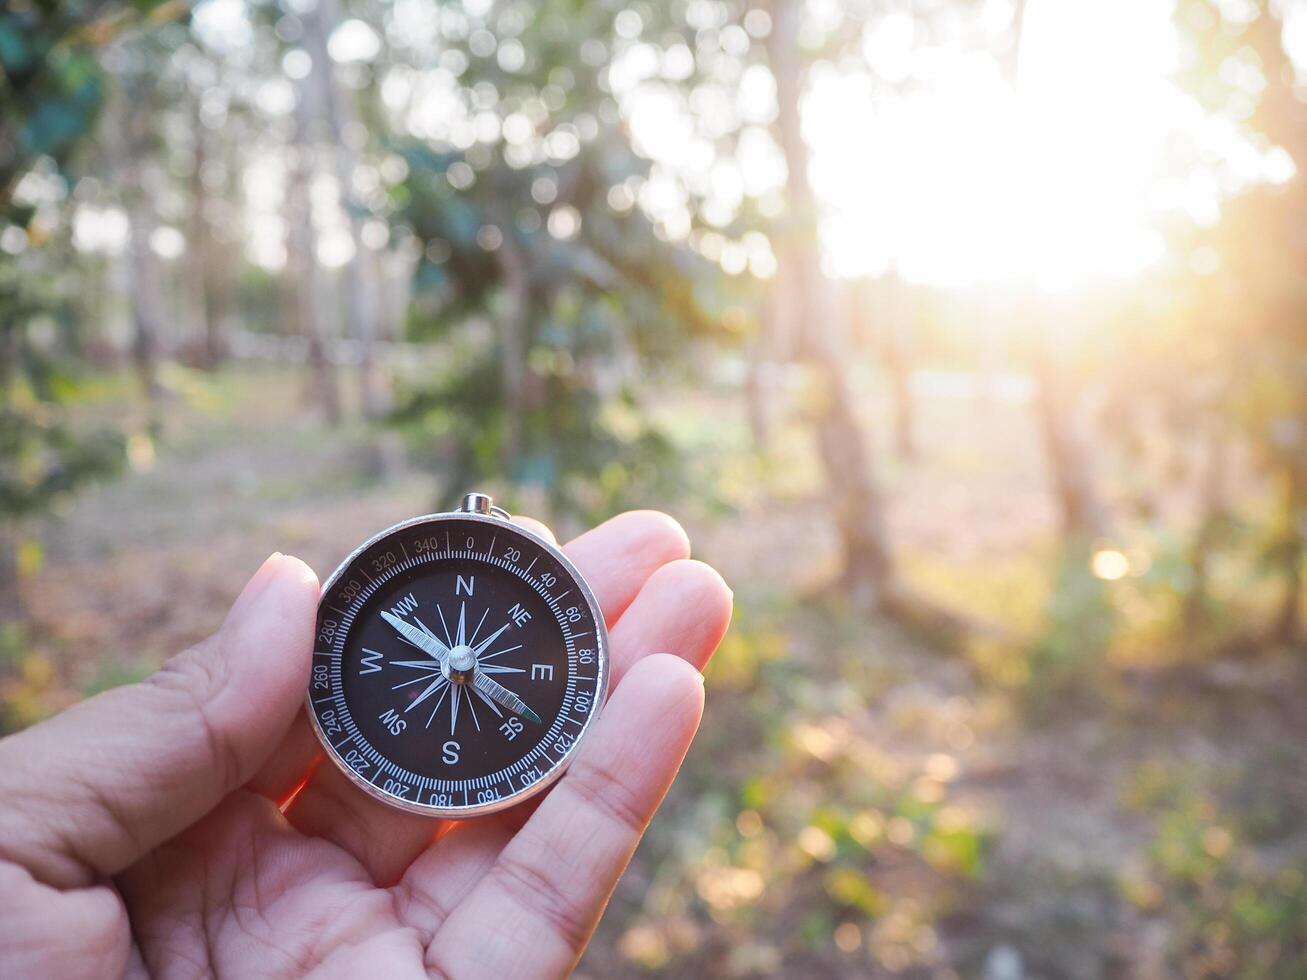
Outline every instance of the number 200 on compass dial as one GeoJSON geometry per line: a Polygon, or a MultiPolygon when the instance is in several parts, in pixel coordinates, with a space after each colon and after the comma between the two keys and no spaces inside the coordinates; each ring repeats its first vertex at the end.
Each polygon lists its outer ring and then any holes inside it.
{"type": "Polygon", "coordinates": [[[329,757],[361,790],[397,808],[438,817],[471,817],[504,809],[541,791],[562,774],[603,703],[608,683],[607,635],[599,607],[583,577],[557,548],[515,524],[483,494],[468,494],[460,511],[417,518],[393,526],[361,545],[326,582],[320,602],[308,698],[309,715],[329,757]]]}

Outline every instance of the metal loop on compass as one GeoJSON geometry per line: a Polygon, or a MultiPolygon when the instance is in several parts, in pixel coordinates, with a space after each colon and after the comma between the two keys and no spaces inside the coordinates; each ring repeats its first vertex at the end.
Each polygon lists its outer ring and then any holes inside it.
{"type": "Polygon", "coordinates": [[[496,516],[504,520],[511,520],[511,515],[505,509],[494,504],[493,499],[490,495],[476,492],[465,494],[460,508],[462,512],[496,516]]]}

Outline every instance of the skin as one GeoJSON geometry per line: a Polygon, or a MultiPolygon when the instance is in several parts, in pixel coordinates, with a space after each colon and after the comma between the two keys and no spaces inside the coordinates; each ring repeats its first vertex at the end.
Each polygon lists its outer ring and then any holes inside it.
{"type": "Polygon", "coordinates": [[[0,976],[231,976],[562,977],[576,964],[632,852],[674,777],[700,721],[704,695],[701,672],[728,625],[732,595],[715,571],[689,559],[686,534],[665,514],[634,512],[618,516],[564,548],[594,588],[610,627],[614,685],[608,704],[565,777],[540,799],[475,822],[439,822],[392,810],[360,793],[322,757],[303,710],[319,586],[313,571],[297,559],[274,554],[249,581],[217,635],[172,659],[152,678],[99,695],[0,743],[0,976]]]}

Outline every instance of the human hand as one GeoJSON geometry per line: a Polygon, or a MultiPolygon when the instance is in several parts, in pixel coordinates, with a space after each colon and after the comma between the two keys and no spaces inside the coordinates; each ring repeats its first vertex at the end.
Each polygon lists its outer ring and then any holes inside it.
{"type": "Polygon", "coordinates": [[[685,755],[703,710],[702,669],[728,626],[731,594],[714,570],[688,559],[688,541],[673,520],[650,511],[619,515],[564,548],[594,589],[610,628],[613,689],[608,703],[565,777],[542,798],[476,821],[443,822],[395,811],[364,795],[322,757],[303,709],[319,589],[313,572],[298,560],[274,554],[245,587],[218,634],[174,658],[146,681],[106,692],[0,743],[0,976],[340,976],[549,977],[564,975],[577,962],[619,877],[685,755]]]}

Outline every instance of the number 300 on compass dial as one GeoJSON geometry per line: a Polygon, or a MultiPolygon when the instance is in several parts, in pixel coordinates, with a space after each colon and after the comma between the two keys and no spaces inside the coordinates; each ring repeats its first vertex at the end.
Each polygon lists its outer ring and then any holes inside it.
{"type": "Polygon", "coordinates": [[[561,775],[601,707],[608,683],[607,637],[601,613],[586,581],[556,547],[513,523],[483,494],[468,494],[460,511],[417,518],[388,528],[359,547],[326,582],[320,603],[308,701],[310,716],[329,757],[359,788],[394,807],[438,817],[469,817],[497,811],[536,794],[561,775]]]}

